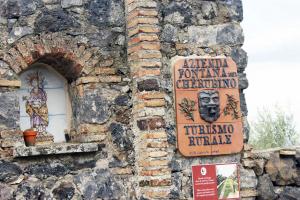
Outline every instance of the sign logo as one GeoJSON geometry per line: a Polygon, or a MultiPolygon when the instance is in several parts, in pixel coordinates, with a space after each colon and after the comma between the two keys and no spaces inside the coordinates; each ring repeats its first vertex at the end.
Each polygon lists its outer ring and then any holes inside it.
{"type": "Polygon", "coordinates": [[[198,93],[198,100],[200,117],[205,121],[209,123],[211,123],[217,120],[220,116],[220,101],[219,92],[215,90],[203,90],[198,93]]]}
{"type": "Polygon", "coordinates": [[[207,174],[207,169],[204,167],[202,167],[201,170],[201,175],[204,176],[207,174]]]}

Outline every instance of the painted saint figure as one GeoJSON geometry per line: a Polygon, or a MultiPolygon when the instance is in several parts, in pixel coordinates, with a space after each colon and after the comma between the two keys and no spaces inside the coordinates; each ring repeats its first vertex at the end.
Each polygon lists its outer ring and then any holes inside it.
{"type": "Polygon", "coordinates": [[[44,78],[41,74],[40,72],[36,72],[29,74],[27,78],[28,84],[31,88],[29,97],[23,97],[26,102],[26,112],[30,117],[31,123],[31,127],[35,129],[40,133],[46,133],[46,127],[47,127],[49,123],[48,114],[47,101],[47,97],[46,93],[44,89],[44,78]]]}

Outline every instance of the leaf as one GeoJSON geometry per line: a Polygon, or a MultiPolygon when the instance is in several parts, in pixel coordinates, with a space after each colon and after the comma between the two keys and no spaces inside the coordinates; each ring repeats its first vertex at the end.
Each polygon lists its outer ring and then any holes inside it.
{"type": "Polygon", "coordinates": [[[193,111],[195,111],[194,105],[195,107],[195,101],[187,99],[188,98],[184,98],[179,105],[180,107],[181,114],[182,112],[186,118],[186,119],[194,121],[194,118],[193,111]]]}

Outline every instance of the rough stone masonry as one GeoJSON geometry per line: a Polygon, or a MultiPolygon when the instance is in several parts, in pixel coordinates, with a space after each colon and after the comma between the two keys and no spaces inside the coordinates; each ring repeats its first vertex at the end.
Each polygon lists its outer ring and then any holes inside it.
{"type": "MultiPolygon", "coordinates": [[[[171,59],[177,56],[197,55],[202,56],[231,56],[238,66],[238,73],[241,108],[244,122],[244,142],[247,143],[248,136],[247,111],[243,90],[249,86],[244,71],[247,64],[247,53],[241,48],[245,39],[240,24],[243,18],[243,12],[241,0],[117,0],[0,0],[0,157],[0,199],[175,199],[192,199],[191,165],[207,163],[241,163],[241,194],[244,199],[262,198],[265,186],[282,185],[286,184],[292,186],[298,183],[293,174],[291,182],[287,176],[277,175],[274,171],[268,176],[262,175],[264,170],[255,166],[263,166],[258,162],[250,166],[243,160],[246,153],[223,156],[188,158],[182,156],[176,147],[175,116],[171,67],[171,59]],[[36,63],[42,63],[50,66],[62,75],[68,82],[68,89],[72,111],[70,143],[28,148],[24,147],[20,125],[20,107],[17,92],[21,84],[19,75],[36,63]]],[[[296,194],[298,188],[281,188],[267,194],[271,197],[285,199],[287,195],[296,194]]],[[[285,162],[295,163],[295,160],[289,159],[285,162]]],[[[269,163],[268,171],[273,169],[269,163]]]]}

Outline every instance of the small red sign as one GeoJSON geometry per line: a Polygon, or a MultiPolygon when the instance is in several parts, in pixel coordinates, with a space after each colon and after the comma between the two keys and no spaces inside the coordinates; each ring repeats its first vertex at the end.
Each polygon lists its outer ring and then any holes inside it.
{"type": "Polygon", "coordinates": [[[211,200],[215,200],[218,198],[217,191],[217,185],[216,170],[216,166],[214,165],[201,165],[199,166],[194,166],[192,167],[193,177],[194,195],[194,199],[197,200],[204,200],[202,199],[211,200]]]}
{"type": "Polygon", "coordinates": [[[194,200],[223,200],[227,199],[236,200],[240,199],[238,167],[237,164],[213,164],[211,165],[204,165],[192,166],[193,190],[194,200]]]}

